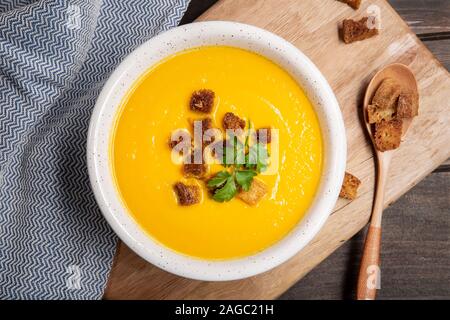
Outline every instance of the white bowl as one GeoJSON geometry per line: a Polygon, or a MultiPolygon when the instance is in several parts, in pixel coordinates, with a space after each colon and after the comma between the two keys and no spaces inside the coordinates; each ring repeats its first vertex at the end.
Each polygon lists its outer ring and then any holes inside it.
{"type": "Polygon", "coordinates": [[[253,26],[233,22],[214,21],[195,23],[174,28],[151,39],[132,52],[109,77],[97,101],[90,123],[87,148],[87,159],[90,178],[94,194],[104,216],[112,228],[127,245],[144,259],[165,270],[184,277],[201,280],[218,281],[241,279],[261,273],[280,265],[304,248],[322,227],[335,205],[342,183],[346,162],[346,139],[343,121],[339,106],[335,96],[325,78],[313,63],[293,45],[281,38],[269,32],[253,26]],[[319,119],[324,143],[324,162],[322,175],[317,193],[305,216],[291,232],[274,245],[254,255],[233,260],[217,261],[204,260],[187,256],[176,252],[160,244],[145,233],[134,220],[123,205],[114,181],[109,158],[109,150],[114,120],[123,98],[136,80],[153,65],[162,59],[179,51],[206,45],[225,45],[241,48],[261,54],[281,66],[303,87],[314,107],[319,119]]]}

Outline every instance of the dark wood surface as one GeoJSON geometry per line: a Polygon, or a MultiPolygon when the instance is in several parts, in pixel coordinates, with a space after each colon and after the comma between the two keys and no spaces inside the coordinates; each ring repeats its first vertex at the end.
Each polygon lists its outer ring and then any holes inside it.
{"type": "MultiPolygon", "coordinates": [[[[383,222],[382,273],[382,287],[379,293],[378,299],[450,299],[450,161],[447,161],[430,175],[386,210],[383,222]]],[[[353,298],[361,250],[363,245],[365,229],[346,243],[321,264],[279,298],[284,299],[348,299],[353,298]]],[[[405,20],[411,28],[436,56],[449,71],[450,69],[450,0],[389,0],[391,4],[405,20]]],[[[217,1],[211,0],[192,0],[188,10],[181,23],[190,23],[217,1]]]]}
{"type": "MultiPolygon", "coordinates": [[[[381,272],[381,289],[378,294],[378,299],[450,299],[450,172],[434,172],[426,178],[386,210],[383,216],[383,228],[381,257],[382,261],[381,272]]],[[[365,229],[348,241],[283,295],[280,299],[350,299],[354,298],[354,292],[364,239],[365,229]]]]}

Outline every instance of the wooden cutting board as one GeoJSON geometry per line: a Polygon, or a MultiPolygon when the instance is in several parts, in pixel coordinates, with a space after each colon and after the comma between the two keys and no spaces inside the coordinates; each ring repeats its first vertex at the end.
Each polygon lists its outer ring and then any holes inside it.
{"type": "Polygon", "coordinates": [[[141,259],[122,243],[119,247],[105,294],[106,299],[269,299],[276,298],[367,224],[374,194],[374,161],[372,148],[361,122],[361,104],[366,85],[377,70],[390,63],[399,62],[410,66],[418,81],[420,93],[420,115],[415,119],[401,147],[395,154],[390,172],[385,201],[386,207],[406,192],[450,156],[450,74],[433,56],[385,0],[365,0],[358,12],[341,3],[333,0],[221,0],[201,16],[199,20],[230,20],[254,25],[268,30],[279,35],[292,43],[309,56],[327,78],[337,97],[344,116],[348,142],[348,152],[347,169],[362,180],[358,198],[352,202],[339,199],[334,211],[321,231],[308,246],[286,263],[264,274],[243,280],[224,282],[205,282],[186,279],[164,272],[141,259]],[[367,15],[368,11],[378,10],[381,18],[381,31],[378,37],[348,45],[343,44],[338,37],[338,24],[345,18],[357,18],[367,15]]]}

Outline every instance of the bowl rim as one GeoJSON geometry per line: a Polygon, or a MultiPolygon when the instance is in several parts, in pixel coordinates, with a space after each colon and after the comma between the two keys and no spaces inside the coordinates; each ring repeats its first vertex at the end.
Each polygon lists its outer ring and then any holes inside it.
{"type": "Polygon", "coordinates": [[[208,21],[188,24],[168,30],[150,39],[131,52],[114,70],[104,85],[95,105],[90,122],[87,143],[87,162],[90,181],[94,195],[103,215],[111,227],[124,243],[144,259],[163,270],[191,279],[211,281],[224,281],[241,279],[256,275],[269,270],[283,263],[295,255],[307,245],[322,227],[335,206],[343,179],[346,165],[346,137],[343,119],[338,102],[328,82],[311,60],[292,44],[277,35],[257,27],[241,23],[225,21],[208,21]],[[324,156],[321,180],[315,196],[305,215],[290,232],[275,244],[253,255],[229,260],[206,260],[188,256],[174,251],[160,243],[145,232],[128,212],[115,186],[111,184],[113,175],[109,161],[109,152],[105,151],[105,144],[109,146],[110,136],[113,130],[111,126],[123,99],[142,72],[171,54],[198,46],[202,41],[213,42],[209,45],[226,45],[238,47],[261,54],[278,64],[299,82],[311,101],[320,123],[324,146],[324,156]],[[186,44],[183,50],[177,50],[177,43],[186,44]],[[154,60],[152,64],[145,63],[149,58],[154,60]],[[157,57],[151,58],[149,53],[153,53],[157,57]]]}

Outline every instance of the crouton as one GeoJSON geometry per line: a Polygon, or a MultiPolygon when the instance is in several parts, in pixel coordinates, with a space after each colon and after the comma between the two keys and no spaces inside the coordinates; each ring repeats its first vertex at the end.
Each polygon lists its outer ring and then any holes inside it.
{"type": "Polygon", "coordinates": [[[361,1],[362,0],[337,0],[344,3],[345,3],[351,7],[352,8],[356,10],[360,7],[361,1]]]}
{"type": "Polygon", "coordinates": [[[339,196],[346,199],[353,200],[357,197],[357,190],[360,186],[361,182],[358,178],[351,174],[345,171],[345,175],[341,190],[339,196]]]}
{"type": "Polygon", "coordinates": [[[380,120],[392,120],[394,117],[396,111],[393,107],[391,108],[387,108],[385,109],[373,104],[367,106],[367,115],[369,123],[372,124],[377,123],[382,121],[380,120]]]}
{"type": "Polygon", "coordinates": [[[205,140],[205,132],[208,130],[213,128],[213,123],[211,118],[206,118],[202,120],[202,144],[203,148],[214,142],[215,138],[216,137],[212,136],[207,140],[205,140]]]}
{"type": "Polygon", "coordinates": [[[185,163],[182,168],[183,174],[186,177],[190,177],[201,178],[205,175],[207,171],[207,167],[205,163],[197,164],[193,163],[189,164],[185,163]]]}
{"type": "Polygon", "coordinates": [[[271,128],[260,128],[262,129],[258,129],[256,133],[257,133],[257,141],[260,142],[267,143],[271,143],[271,128]]]}
{"type": "Polygon", "coordinates": [[[411,118],[418,115],[418,95],[413,93],[402,93],[399,97],[397,107],[397,117],[401,119],[406,118],[411,118]]]}
{"type": "Polygon", "coordinates": [[[213,128],[212,121],[212,119],[208,117],[206,118],[205,118],[201,120],[202,128],[202,133],[203,133],[207,130],[213,128]]]}
{"type": "Polygon", "coordinates": [[[214,141],[214,136],[211,137],[209,141],[205,141],[204,138],[205,132],[208,130],[213,128],[213,123],[211,118],[208,117],[201,120],[196,120],[194,121],[193,130],[195,135],[195,127],[199,125],[198,122],[200,122],[201,126],[201,135],[202,147],[203,149],[208,145],[214,141]]]}
{"type": "Polygon", "coordinates": [[[184,176],[187,177],[201,178],[207,173],[208,169],[207,165],[204,162],[203,155],[203,151],[199,149],[198,150],[194,150],[190,155],[191,159],[190,163],[183,163],[182,170],[184,176]]]}
{"type": "Polygon", "coordinates": [[[249,191],[245,191],[243,190],[238,193],[237,197],[246,203],[252,206],[255,206],[267,193],[268,192],[267,187],[263,182],[259,180],[254,178],[250,187],[249,191]]]}
{"type": "Polygon", "coordinates": [[[212,110],[214,103],[215,94],[212,90],[206,89],[200,89],[202,90],[195,91],[191,96],[189,105],[191,110],[203,113],[210,113],[212,110]]]}
{"type": "Polygon", "coordinates": [[[225,140],[219,140],[221,141],[216,141],[211,144],[210,147],[212,151],[212,156],[217,159],[221,160],[223,159],[224,151],[226,143],[225,140]]]}
{"type": "Polygon", "coordinates": [[[168,140],[168,145],[170,149],[172,149],[176,147],[177,145],[185,140],[186,140],[186,144],[189,146],[192,143],[190,134],[187,131],[179,129],[179,130],[174,131],[171,135],[168,140]]]}
{"type": "Polygon", "coordinates": [[[342,30],[341,30],[343,41],[347,44],[357,41],[360,41],[374,36],[378,34],[378,29],[373,27],[371,29],[368,25],[368,17],[365,17],[358,21],[350,19],[345,19],[343,22],[342,30]]]}
{"type": "Polygon", "coordinates": [[[230,129],[235,130],[240,129],[244,129],[245,127],[245,121],[234,114],[230,112],[227,112],[224,116],[222,123],[225,130],[230,129]]]}
{"type": "Polygon", "coordinates": [[[388,78],[383,81],[377,89],[372,99],[372,105],[376,105],[382,109],[391,109],[395,110],[396,103],[401,92],[401,87],[394,79],[388,78]]]}
{"type": "Polygon", "coordinates": [[[174,190],[178,200],[178,204],[182,206],[187,206],[199,203],[200,202],[201,192],[200,187],[196,185],[187,185],[181,182],[177,182],[174,186],[174,190]]]}
{"type": "Polygon", "coordinates": [[[385,151],[395,149],[399,147],[401,141],[402,129],[402,120],[394,119],[395,120],[387,121],[383,120],[380,122],[375,124],[375,132],[374,139],[376,147],[379,151],[385,151]]]}
{"type": "Polygon", "coordinates": [[[181,137],[179,137],[178,140],[171,140],[173,139],[169,138],[169,143],[168,141],[169,147],[169,148],[174,149],[177,144],[183,141],[183,138],[181,137]]]}

